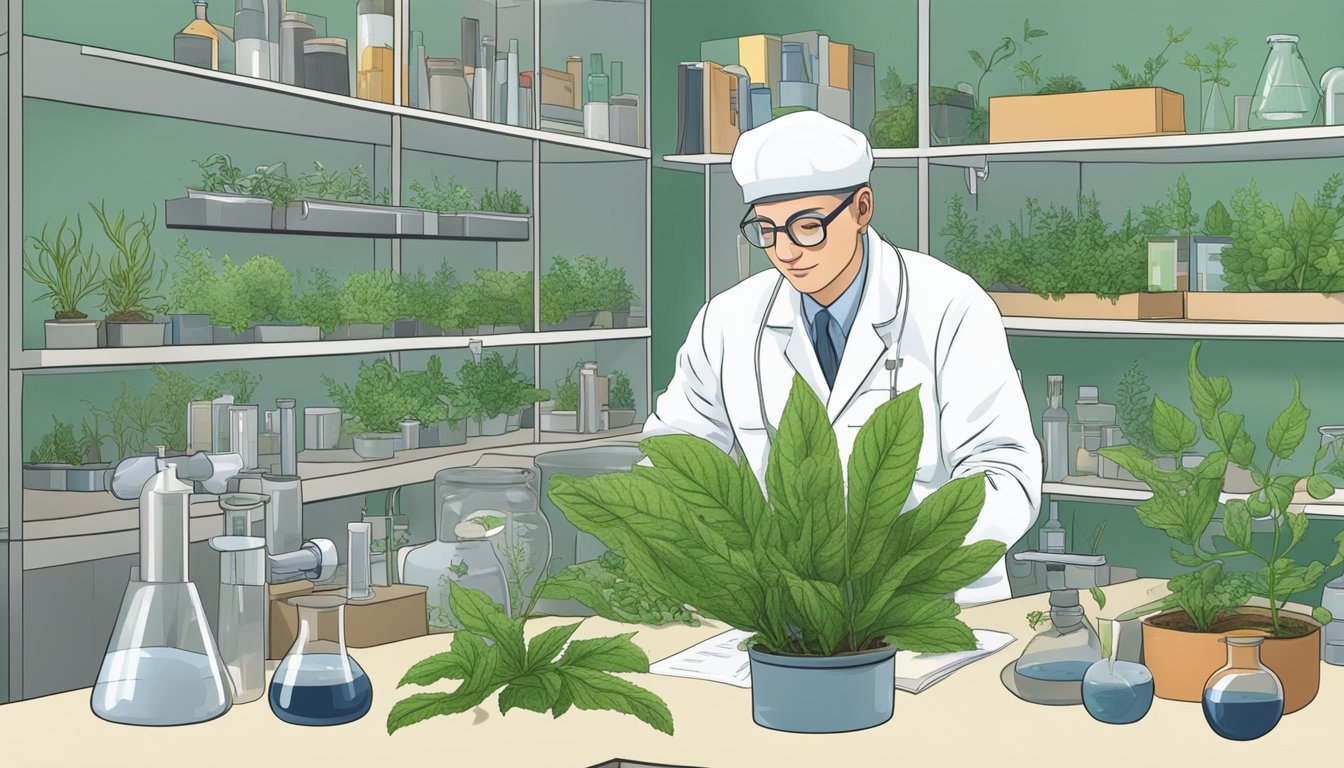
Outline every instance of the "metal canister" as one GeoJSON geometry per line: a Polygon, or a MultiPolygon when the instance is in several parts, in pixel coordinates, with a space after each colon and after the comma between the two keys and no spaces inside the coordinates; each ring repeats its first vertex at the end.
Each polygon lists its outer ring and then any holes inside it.
{"type": "Polygon", "coordinates": [[[304,87],[326,92],[350,97],[350,83],[348,45],[346,39],[327,37],[308,40],[303,43],[304,69],[304,87]]]}
{"type": "Polygon", "coordinates": [[[428,74],[429,110],[464,117],[471,117],[471,101],[461,62],[458,58],[435,57],[427,57],[425,61],[428,74]]]}
{"type": "Polygon", "coordinates": [[[306,20],[306,14],[294,12],[286,12],[280,24],[280,75],[282,83],[303,87],[305,83],[305,44],[316,37],[316,28],[306,20]]]}

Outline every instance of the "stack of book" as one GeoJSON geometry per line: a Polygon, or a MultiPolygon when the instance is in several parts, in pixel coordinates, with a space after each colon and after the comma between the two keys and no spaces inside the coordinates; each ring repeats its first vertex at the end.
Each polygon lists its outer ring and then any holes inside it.
{"type": "Polygon", "coordinates": [[[876,112],[876,73],[874,55],[814,31],[782,35],[759,34],[703,42],[700,61],[680,63],[678,78],[678,154],[731,153],[740,134],[781,115],[803,109],[815,110],[853,126],[867,134],[876,112]]]}

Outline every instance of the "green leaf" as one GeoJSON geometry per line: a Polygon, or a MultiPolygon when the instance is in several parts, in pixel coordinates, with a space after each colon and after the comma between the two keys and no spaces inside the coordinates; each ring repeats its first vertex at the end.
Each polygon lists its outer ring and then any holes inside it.
{"type": "Polygon", "coordinates": [[[1291,403],[1275,420],[1268,433],[1266,444],[1270,451],[1278,458],[1285,460],[1290,458],[1304,439],[1310,412],[1302,403],[1300,397],[1300,384],[1294,376],[1294,394],[1291,403]]]}
{"type": "Polygon", "coordinates": [[[1173,548],[1170,552],[1170,556],[1174,563],[1180,566],[1188,568],[1192,568],[1199,567],[1204,562],[1194,555],[1189,553],[1182,552],[1173,548]]]}
{"type": "Polygon", "coordinates": [[[1323,625],[1328,624],[1333,620],[1333,615],[1331,611],[1323,607],[1314,607],[1312,610],[1312,615],[1315,620],[1323,625]]]}
{"type": "Polygon", "coordinates": [[[454,633],[450,651],[434,655],[412,666],[398,683],[398,687],[408,684],[426,686],[443,679],[467,680],[473,671],[478,668],[492,651],[479,636],[466,632],[454,633]]]}
{"type": "Polygon", "coordinates": [[[478,688],[468,689],[464,686],[451,693],[425,693],[415,694],[396,703],[388,715],[387,728],[389,735],[400,729],[439,715],[456,714],[470,710],[480,705],[493,692],[494,688],[478,688]]]}
{"type": "Polygon", "coordinates": [[[889,631],[886,636],[889,642],[894,643],[898,648],[923,653],[945,653],[975,649],[976,642],[973,632],[965,623],[952,616],[918,622],[901,628],[889,631]]]}
{"type": "Polygon", "coordinates": [[[1233,229],[1233,223],[1230,213],[1221,201],[1216,201],[1207,211],[1205,217],[1205,232],[1211,236],[1231,236],[1233,229]]]}
{"type": "Polygon", "coordinates": [[[1304,512],[1290,512],[1284,513],[1292,536],[1290,547],[1295,546],[1306,536],[1309,526],[1309,522],[1307,516],[1304,512]]]}
{"type": "Polygon", "coordinates": [[[554,670],[540,670],[516,679],[501,691],[498,700],[501,715],[506,715],[510,709],[519,708],[540,713],[552,708],[559,696],[562,684],[560,674],[554,670]]]}
{"type": "Polygon", "coordinates": [[[658,730],[671,736],[674,732],[672,716],[664,701],[656,695],[626,680],[600,672],[580,667],[560,667],[559,672],[563,679],[565,691],[575,707],[584,710],[609,710],[634,716],[658,730]]]}
{"type": "Polygon", "coordinates": [[[1216,413],[1230,401],[1232,392],[1230,382],[1226,377],[1205,377],[1198,368],[1197,357],[1202,343],[1197,343],[1193,346],[1188,362],[1188,379],[1192,403],[1197,417],[1207,433],[1216,422],[1216,413]]]}
{"type": "Polygon", "coordinates": [[[986,71],[988,68],[982,55],[982,54],[974,50],[968,51],[968,53],[972,60],[981,71],[986,71]]]}
{"type": "Polygon", "coordinates": [[[531,673],[536,673],[550,665],[558,655],[580,625],[576,623],[547,629],[532,639],[527,650],[526,670],[531,673]]]}
{"type": "Polygon", "coordinates": [[[1312,498],[1318,500],[1323,500],[1328,498],[1334,494],[1335,490],[1334,486],[1326,479],[1322,475],[1314,474],[1308,480],[1307,489],[1312,498]]]}
{"type": "Polygon", "coordinates": [[[872,569],[881,552],[882,537],[873,532],[887,530],[899,516],[908,498],[917,468],[919,451],[923,440],[923,415],[917,386],[878,407],[871,418],[859,429],[848,463],[848,509],[847,550],[852,576],[861,577],[872,569]]]}
{"type": "Polygon", "coordinates": [[[1106,604],[1106,597],[1100,588],[1094,587],[1089,590],[1091,595],[1098,605],[1098,610],[1104,609],[1106,604]]]}
{"type": "Polygon", "coordinates": [[[449,581],[449,597],[451,609],[466,630],[493,640],[499,657],[500,673],[507,678],[516,675],[526,669],[526,650],[524,642],[522,622],[510,619],[498,605],[483,592],[462,587],[456,581],[449,581]]]}
{"type": "Polygon", "coordinates": [[[1166,454],[1178,456],[1182,455],[1188,447],[1193,446],[1197,440],[1196,425],[1183,412],[1167,403],[1159,397],[1154,397],[1153,421],[1155,442],[1159,450],[1166,454]]]}
{"type": "Polygon", "coordinates": [[[1224,526],[1224,535],[1234,544],[1244,550],[1250,549],[1252,541],[1252,528],[1251,517],[1247,502],[1239,499],[1230,499],[1225,503],[1224,526]]]}
{"type": "Polygon", "coordinates": [[[792,602],[807,627],[815,629],[819,637],[821,656],[834,654],[846,630],[846,609],[845,598],[838,586],[827,582],[805,579],[787,568],[787,564],[780,564],[780,572],[788,588],[792,602]]]}
{"type": "Polygon", "coordinates": [[[649,666],[648,658],[644,651],[632,642],[634,632],[616,636],[572,641],[557,665],[563,667],[575,667],[604,672],[626,672],[647,673],[649,666]]]}
{"type": "Polygon", "coordinates": [[[759,486],[753,478],[750,483],[758,490],[755,494],[748,493],[732,458],[712,444],[700,438],[688,435],[668,435],[649,438],[641,442],[641,449],[659,471],[649,475],[664,482],[706,523],[715,527],[731,546],[746,548],[769,510],[759,493],[759,486]]]}

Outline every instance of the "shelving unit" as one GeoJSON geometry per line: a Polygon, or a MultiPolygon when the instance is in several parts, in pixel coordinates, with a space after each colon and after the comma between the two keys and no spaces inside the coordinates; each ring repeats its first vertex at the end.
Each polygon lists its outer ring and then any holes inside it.
{"type": "MultiPolygon", "coordinates": [[[[1133,483],[1127,483],[1122,486],[1101,484],[1086,484],[1066,482],[1056,482],[1043,484],[1043,496],[1052,501],[1074,501],[1090,503],[1111,504],[1129,507],[1151,498],[1151,492],[1133,483]]],[[[1324,500],[1317,501],[1302,493],[1295,497],[1294,503],[1302,506],[1308,516],[1316,518],[1344,518],[1344,492],[1338,492],[1333,496],[1324,500]]],[[[1220,504],[1232,499],[1247,499],[1247,494],[1223,493],[1220,497],[1220,504]]]]}
{"type": "MultiPolygon", "coordinates": [[[[387,356],[398,368],[445,350],[461,357],[475,339],[486,349],[515,348],[543,389],[557,373],[542,366],[543,349],[569,344],[584,350],[617,349],[630,374],[641,418],[650,401],[651,151],[647,148],[385,104],[192,67],[121,50],[24,34],[24,2],[9,0],[6,12],[7,34],[0,35],[0,64],[7,77],[7,206],[8,290],[4,322],[8,365],[2,391],[11,427],[0,451],[6,470],[0,483],[9,511],[0,522],[0,570],[5,576],[0,603],[0,702],[49,692],[46,680],[25,680],[25,657],[58,629],[49,622],[29,627],[23,620],[25,602],[50,606],[48,618],[63,610],[59,593],[34,593],[33,582],[46,584],[69,567],[85,568],[136,553],[139,544],[137,505],[104,494],[23,490],[22,483],[24,395],[60,379],[122,371],[141,373],[151,366],[268,361],[349,361],[362,356],[387,356]],[[490,178],[523,189],[531,235],[525,241],[496,244],[496,238],[466,242],[353,233],[319,243],[340,243],[346,254],[363,240],[375,264],[401,271],[438,259],[454,264],[454,248],[476,248],[457,265],[460,270],[484,259],[486,247],[498,267],[533,273],[533,328],[542,328],[539,284],[554,246],[583,247],[573,237],[596,233],[603,206],[593,207],[595,219],[570,232],[548,219],[549,198],[567,194],[547,179],[568,179],[572,169],[624,169],[608,193],[635,212],[620,231],[622,248],[644,310],[642,327],[310,342],[78,349],[25,349],[23,257],[25,188],[24,137],[35,138],[34,113],[25,123],[25,105],[89,110],[88,114],[172,121],[173,131],[234,131],[253,146],[340,145],[371,161],[375,190],[388,185],[393,206],[401,205],[407,184],[436,163],[494,162],[490,178]]],[[[334,501],[403,486],[427,483],[444,468],[527,458],[558,447],[638,441],[640,423],[592,435],[542,433],[536,418],[532,427],[498,437],[472,438],[463,446],[402,451],[387,461],[299,461],[305,503],[334,501]]],[[[642,50],[644,62],[629,59],[630,87],[648,94],[649,6],[647,1],[623,5],[623,21],[642,14],[642,27],[619,45],[642,50]]],[[[539,76],[542,17],[574,6],[558,0],[536,0],[525,5],[534,34],[526,43],[525,66],[539,76]]],[[[209,496],[192,499],[191,541],[200,542],[222,532],[222,512],[209,496]]],[[[399,57],[408,51],[410,0],[401,0],[396,31],[399,57]]],[[[204,231],[206,235],[245,251],[250,238],[284,234],[204,231]]],[[[159,206],[191,185],[189,163],[181,183],[135,204],[159,206]]],[[[597,45],[604,31],[596,29],[587,39],[556,40],[556,45],[597,45]]],[[[266,241],[283,260],[287,243],[306,240],[286,237],[266,241]]],[[[118,135],[109,131],[103,151],[116,152],[118,135]]],[[[71,187],[70,210],[82,205],[81,190],[71,187]]],[[[642,124],[648,125],[648,102],[641,98],[642,124]]]]}

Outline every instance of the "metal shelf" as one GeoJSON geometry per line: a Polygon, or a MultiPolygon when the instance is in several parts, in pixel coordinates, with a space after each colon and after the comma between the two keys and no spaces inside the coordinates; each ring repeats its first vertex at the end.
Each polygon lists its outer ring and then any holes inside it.
{"type": "MultiPolygon", "coordinates": [[[[1042,493],[1053,501],[1061,500],[1122,505],[1133,505],[1151,498],[1152,493],[1139,484],[1117,481],[1122,485],[1109,485],[1067,482],[1048,482],[1043,484],[1042,493]]],[[[1302,505],[1310,517],[1344,518],[1344,492],[1337,492],[1333,497],[1318,501],[1304,494],[1297,494],[1293,503],[1302,505]]],[[[1246,499],[1248,494],[1221,493],[1219,502],[1224,503],[1231,499],[1246,499]]]]}
{"type": "MultiPolygon", "coordinates": [[[[731,163],[732,154],[710,154],[676,155],[663,155],[660,162],[660,166],[676,170],[704,171],[715,166],[725,166],[731,163]]],[[[873,153],[876,166],[884,168],[915,168],[923,150],[911,148],[899,148],[897,149],[874,149],[873,153]]]]}
{"type": "Polygon", "coordinates": [[[1324,323],[1228,323],[1216,322],[1112,320],[1044,318],[1008,316],[1003,318],[1005,329],[1014,336],[1081,338],[1208,338],[1255,340],[1344,340],[1344,324],[1324,323]]]}

